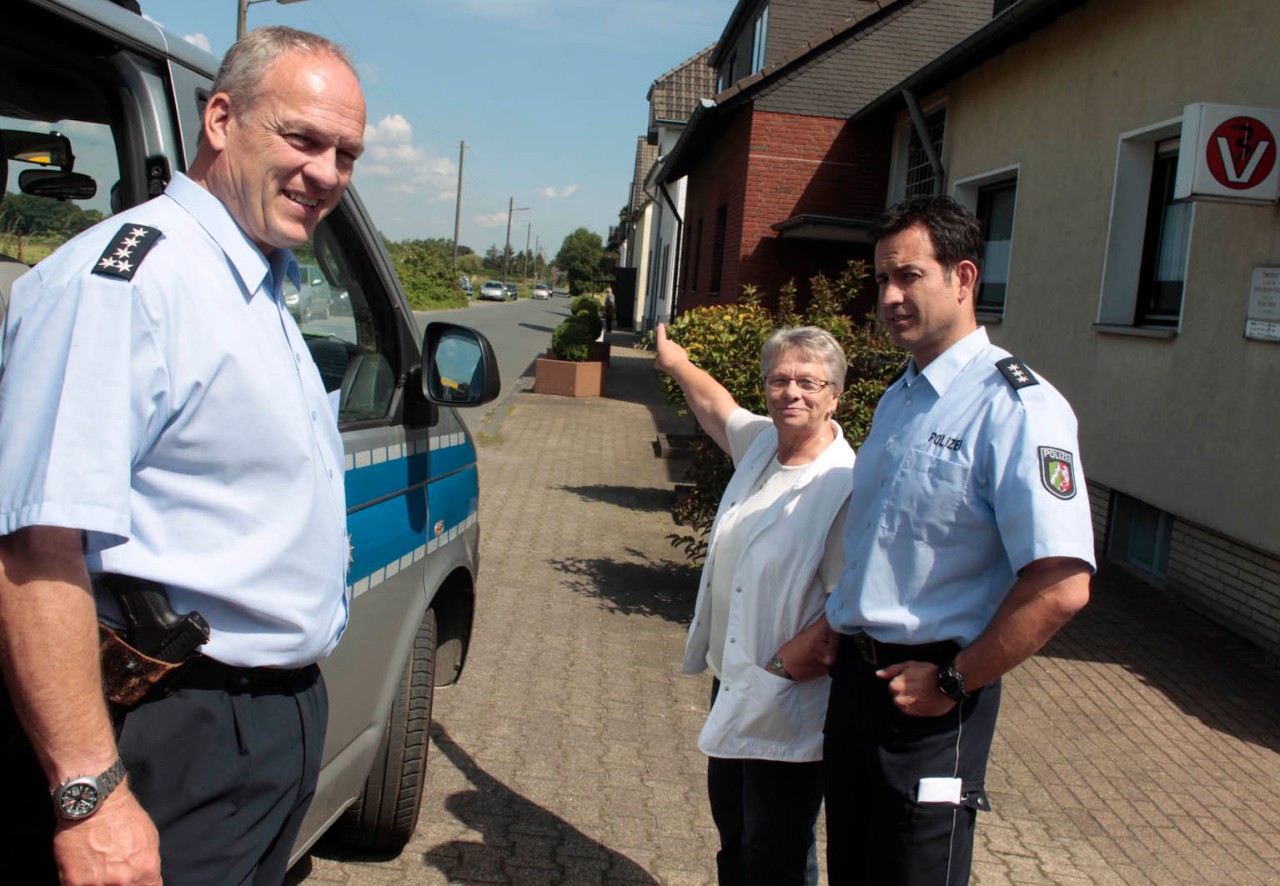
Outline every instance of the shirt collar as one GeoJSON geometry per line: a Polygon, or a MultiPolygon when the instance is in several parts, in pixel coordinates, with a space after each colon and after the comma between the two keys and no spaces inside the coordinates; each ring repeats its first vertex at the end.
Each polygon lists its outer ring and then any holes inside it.
{"type": "Polygon", "coordinates": [[[209,191],[182,173],[176,173],[164,193],[190,214],[205,230],[223,251],[246,291],[246,298],[250,299],[257,290],[265,289],[274,296],[278,294],[282,283],[286,276],[297,286],[301,286],[301,277],[296,259],[290,249],[275,249],[269,258],[251,241],[232,216],[224,204],[209,191]]]}
{"type": "Polygon", "coordinates": [[[990,344],[985,327],[980,327],[953,344],[921,371],[917,370],[914,358],[910,361],[905,378],[906,386],[911,387],[921,375],[939,396],[943,396],[949,386],[964,367],[982,350],[990,344]]]}

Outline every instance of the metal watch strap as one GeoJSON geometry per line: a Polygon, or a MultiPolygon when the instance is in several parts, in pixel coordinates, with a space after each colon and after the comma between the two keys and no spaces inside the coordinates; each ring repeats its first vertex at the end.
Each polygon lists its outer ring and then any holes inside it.
{"type": "Polygon", "coordinates": [[[59,817],[68,820],[80,820],[93,814],[124,779],[126,772],[123,760],[119,756],[107,770],[97,776],[78,775],[68,778],[49,791],[54,802],[55,810],[59,817]],[[80,814],[69,814],[63,807],[60,796],[70,788],[77,785],[91,786],[95,795],[92,808],[80,814]]]}
{"type": "Polygon", "coordinates": [[[796,680],[786,668],[778,655],[774,655],[769,661],[765,669],[771,673],[788,680],[796,680]]]}

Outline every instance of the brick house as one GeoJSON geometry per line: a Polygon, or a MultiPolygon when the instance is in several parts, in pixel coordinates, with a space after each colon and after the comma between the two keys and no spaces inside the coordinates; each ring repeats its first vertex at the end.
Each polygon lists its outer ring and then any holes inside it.
{"type": "Polygon", "coordinates": [[[988,21],[993,0],[900,0],[833,2],[810,0],[740,0],[711,58],[722,91],[697,106],[672,150],[662,158],[654,180],[659,183],[688,178],[681,263],[677,271],[679,309],[737,298],[747,283],[771,294],[792,279],[804,298],[810,277],[819,272],[835,275],[851,257],[870,257],[864,230],[884,205],[890,171],[890,135],[886,130],[853,128],[847,119],[863,105],[988,21]]]}

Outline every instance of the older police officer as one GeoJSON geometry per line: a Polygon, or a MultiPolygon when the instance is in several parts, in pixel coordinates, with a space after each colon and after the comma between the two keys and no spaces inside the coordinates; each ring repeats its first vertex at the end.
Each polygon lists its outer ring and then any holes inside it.
{"type": "Polygon", "coordinates": [[[24,733],[31,740],[24,788],[8,805],[21,810],[29,829],[4,833],[9,858],[40,859],[42,840],[64,882],[173,883],[279,882],[316,782],[328,706],[315,662],[332,651],[347,621],[343,448],[323,384],[282,298],[281,284],[299,273],[289,247],[303,243],[341,197],[363,146],[365,105],[355,72],[341,48],[318,36],[280,27],[254,31],[227,53],[207,104],[196,162],[160,196],[81,234],[14,286],[0,387],[0,660],[20,730],[8,729],[4,760],[17,768],[24,733]],[[202,656],[126,713],[115,734],[103,700],[97,622],[119,619],[112,595],[91,589],[108,573],[156,582],[177,612],[199,611],[212,628],[202,656]]]}
{"type": "Polygon", "coordinates": [[[894,340],[912,354],[905,372],[886,389],[856,463],[845,531],[845,572],[827,604],[827,622],[842,636],[832,677],[824,746],[830,883],[844,884],[962,884],[968,882],[976,811],[987,806],[983,779],[999,705],[1000,677],[1042,646],[1088,599],[1093,550],[1090,511],[1081,473],[1075,416],[1060,394],[1023,364],[989,342],[973,310],[984,239],[976,217],[947,197],[914,199],[891,208],[876,226],[875,268],[881,316],[894,340]]]}

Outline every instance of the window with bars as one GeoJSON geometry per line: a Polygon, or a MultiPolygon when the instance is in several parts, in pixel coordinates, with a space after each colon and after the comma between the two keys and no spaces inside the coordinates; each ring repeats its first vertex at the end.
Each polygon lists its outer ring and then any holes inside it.
{"type": "MultiPolygon", "coordinates": [[[[911,130],[906,153],[905,185],[904,196],[908,198],[918,196],[928,196],[934,194],[935,182],[935,173],[918,133],[913,125],[911,130]]],[[[945,125],[945,108],[941,108],[925,116],[926,127],[936,156],[941,157],[945,125]]]]}

